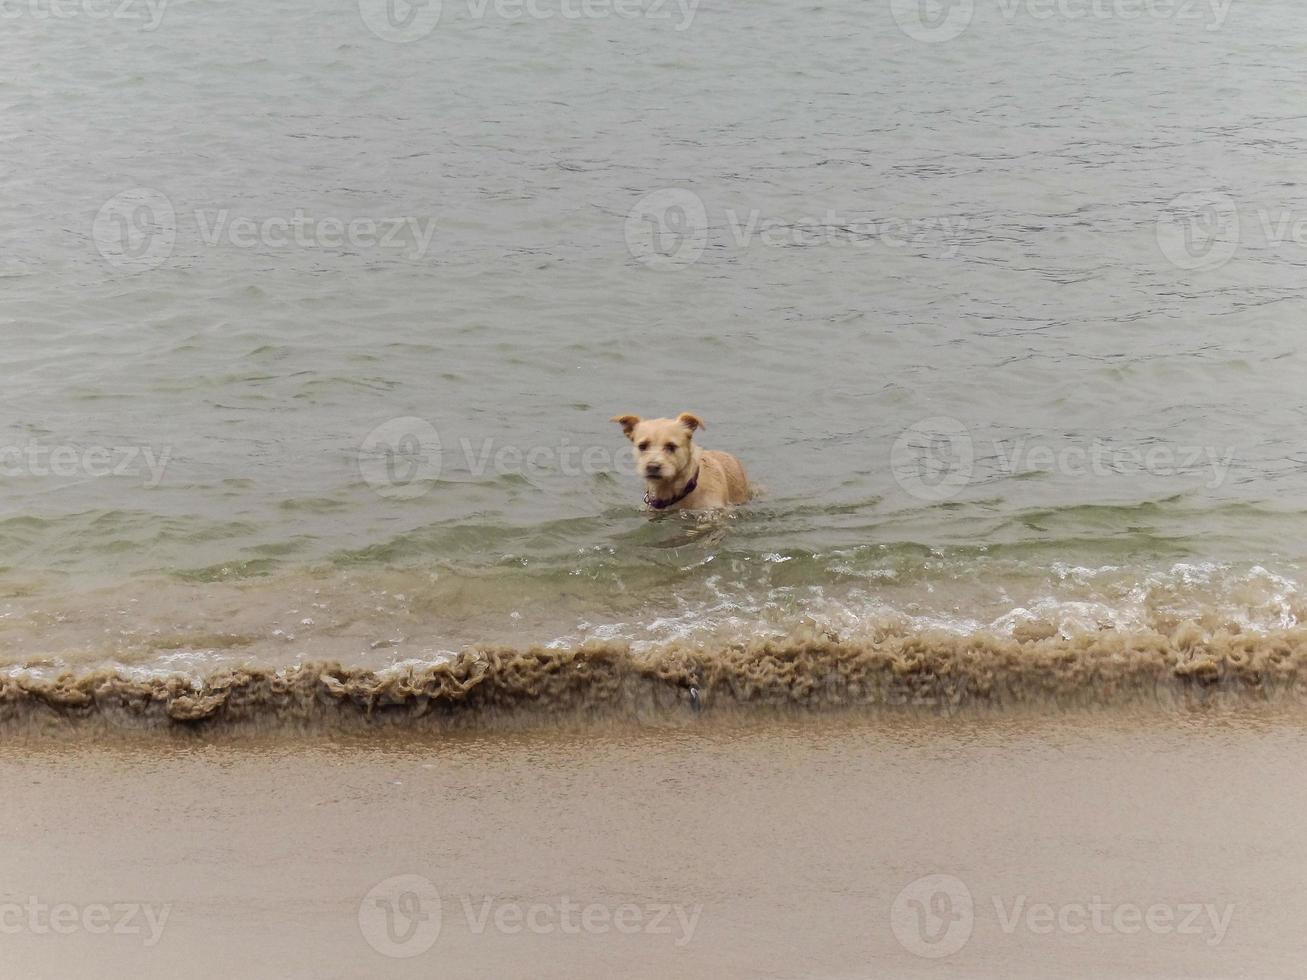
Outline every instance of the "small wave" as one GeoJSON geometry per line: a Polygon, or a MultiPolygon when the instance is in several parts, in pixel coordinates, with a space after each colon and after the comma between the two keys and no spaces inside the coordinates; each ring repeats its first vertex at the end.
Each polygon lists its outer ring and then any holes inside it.
{"type": "Polygon", "coordinates": [[[1164,705],[1194,707],[1232,701],[1302,700],[1307,664],[1307,627],[1266,633],[1206,632],[1189,622],[1169,634],[1107,630],[1062,637],[1047,624],[1023,623],[1009,636],[885,630],[873,637],[855,640],[816,630],[783,638],[717,645],[672,644],[637,652],[624,643],[595,642],[567,649],[477,646],[436,664],[408,662],[380,671],[313,662],[282,670],[249,666],[223,669],[202,677],[100,669],[49,676],[23,667],[0,677],[0,730],[11,733],[243,731],[329,731],[393,727],[435,730],[621,721],[690,720],[701,714],[782,711],[807,713],[878,710],[949,712],[980,708],[1164,705]]]}

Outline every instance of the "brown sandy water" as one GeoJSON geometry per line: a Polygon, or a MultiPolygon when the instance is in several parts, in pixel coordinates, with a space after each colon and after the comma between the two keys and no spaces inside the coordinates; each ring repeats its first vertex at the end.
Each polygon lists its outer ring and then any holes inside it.
{"type": "Polygon", "coordinates": [[[699,714],[900,710],[930,714],[972,709],[1259,704],[1302,704],[1307,629],[1300,627],[1268,633],[1208,632],[1189,622],[1168,635],[1154,631],[1083,633],[1067,638],[1046,629],[1018,629],[1013,637],[908,631],[886,627],[858,641],[811,629],[782,640],[753,639],[716,647],[674,643],[640,653],[623,643],[591,643],[575,649],[477,647],[435,664],[410,664],[379,670],[313,662],[286,669],[241,665],[198,678],[175,674],[129,674],[116,667],[87,671],[18,670],[0,676],[0,730],[56,737],[151,731],[158,733],[313,731],[340,732],[401,727],[416,731],[533,727],[660,719],[683,722],[699,714]]]}
{"type": "Polygon", "coordinates": [[[66,740],[8,740],[0,752],[0,976],[113,978],[608,977],[1298,977],[1307,958],[1307,847],[1301,834],[1307,733],[1298,715],[1244,706],[1194,711],[1036,713],[725,722],[703,717],[697,724],[412,737],[252,738],[237,744],[147,737],[98,745],[66,740]]]}

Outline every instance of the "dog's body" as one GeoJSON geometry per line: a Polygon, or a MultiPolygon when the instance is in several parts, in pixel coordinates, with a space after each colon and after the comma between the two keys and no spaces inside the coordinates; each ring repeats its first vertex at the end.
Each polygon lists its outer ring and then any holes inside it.
{"type": "Polygon", "coordinates": [[[621,425],[625,434],[633,444],[638,470],[646,481],[645,503],[654,510],[707,510],[744,502],[751,496],[745,470],[736,458],[724,452],[702,450],[693,441],[694,432],[707,426],[691,413],[683,413],[675,419],[664,418],[643,420],[633,415],[616,416],[611,420],[621,425]]]}

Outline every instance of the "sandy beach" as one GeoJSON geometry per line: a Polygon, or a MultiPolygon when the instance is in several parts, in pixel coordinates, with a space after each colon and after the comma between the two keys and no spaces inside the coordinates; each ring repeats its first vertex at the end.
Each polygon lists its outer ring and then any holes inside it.
{"type": "Polygon", "coordinates": [[[0,973],[7,977],[246,977],[250,978],[465,977],[1159,977],[1298,976],[1305,954],[1307,848],[1298,830],[1307,795],[1299,770],[1307,736],[1300,719],[1266,707],[1208,712],[994,713],[955,717],[840,717],[413,737],[397,733],[332,739],[139,737],[105,742],[10,740],[1,752],[0,973]]]}

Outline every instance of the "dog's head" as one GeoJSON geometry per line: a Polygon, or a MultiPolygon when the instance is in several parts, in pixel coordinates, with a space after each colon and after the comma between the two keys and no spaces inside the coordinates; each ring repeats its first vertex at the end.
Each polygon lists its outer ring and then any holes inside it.
{"type": "Polygon", "coordinates": [[[693,433],[706,425],[697,417],[689,413],[683,413],[674,419],[663,418],[643,420],[633,415],[616,416],[611,420],[622,426],[624,433],[633,444],[638,472],[647,480],[662,481],[671,480],[690,466],[694,458],[693,433]]]}

